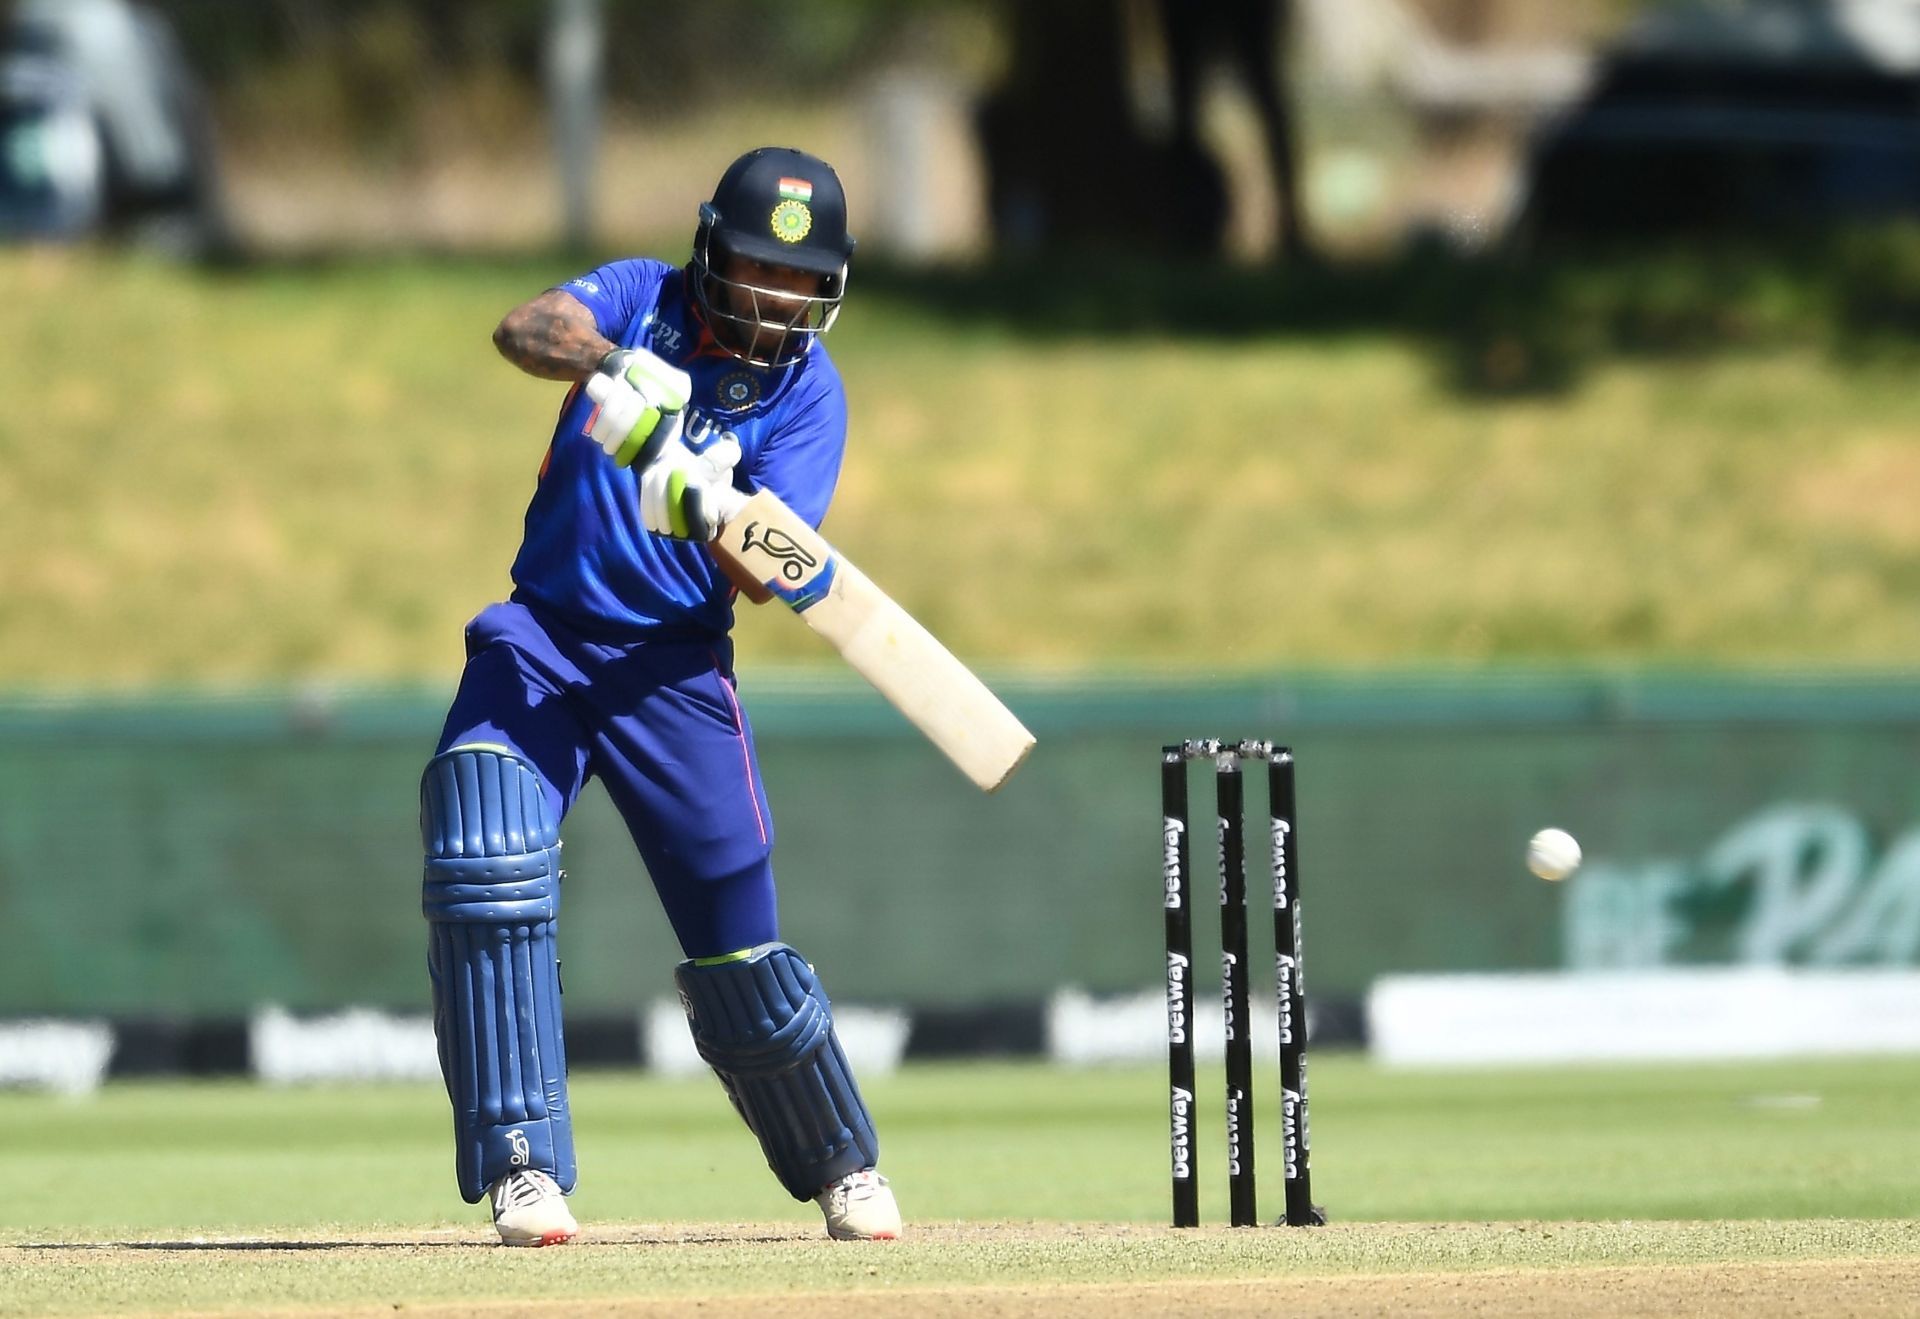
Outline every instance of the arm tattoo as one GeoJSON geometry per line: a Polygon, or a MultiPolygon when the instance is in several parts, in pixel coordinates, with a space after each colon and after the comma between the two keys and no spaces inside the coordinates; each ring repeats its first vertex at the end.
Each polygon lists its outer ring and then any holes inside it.
{"type": "Polygon", "coordinates": [[[598,332],[592,313],[572,296],[560,290],[550,290],[507,313],[496,329],[492,339],[503,356],[527,373],[543,379],[578,381],[593,373],[607,353],[616,346],[598,332]]]}

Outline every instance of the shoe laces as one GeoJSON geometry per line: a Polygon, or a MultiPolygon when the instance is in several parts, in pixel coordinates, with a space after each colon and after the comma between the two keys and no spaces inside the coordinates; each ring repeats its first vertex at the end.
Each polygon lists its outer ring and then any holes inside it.
{"type": "Polygon", "coordinates": [[[826,1189],[834,1204],[843,1207],[849,1202],[866,1199],[880,1189],[889,1185],[886,1178],[873,1169],[864,1169],[846,1175],[826,1189]]]}
{"type": "Polygon", "coordinates": [[[536,1170],[529,1170],[509,1175],[495,1186],[493,1196],[494,1213],[496,1217],[507,1211],[522,1208],[549,1197],[561,1194],[559,1188],[548,1174],[536,1170]]]}

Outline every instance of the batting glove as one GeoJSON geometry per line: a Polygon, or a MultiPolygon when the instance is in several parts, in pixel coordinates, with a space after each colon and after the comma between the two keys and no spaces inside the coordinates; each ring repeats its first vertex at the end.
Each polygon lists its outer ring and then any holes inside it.
{"type": "Polygon", "coordinates": [[[644,465],[671,440],[677,440],[691,392],[690,376],[652,353],[640,350],[621,349],[610,352],[586,383],[587,394],[598,406],[589,432],[618,466],[644,465]]]}
{"type": "Polygon", "coordinates": [[[640,502],[643,521],[650,532],[681,539],[712,541],[745,498],[732,487],[733,470],[742,457],[738,441],[723,432],[695,453],[677,432],[662,443],[640,476],[640,502]]]}

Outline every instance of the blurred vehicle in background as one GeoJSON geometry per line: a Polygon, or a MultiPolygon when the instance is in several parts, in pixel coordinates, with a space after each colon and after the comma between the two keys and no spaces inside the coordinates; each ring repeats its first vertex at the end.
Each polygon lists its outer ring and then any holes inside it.
{"type": "Polygon", "coordinates": [[[0,2],[0,238],[73,238],[105,232],[183,254],[204,254],[224,244],[225,229],[218,196],[211,125],[195,81],[163,19],[124,0],[19,0],[9,9],[0,2]]]}
{"type": "Polygon", "coordinates": [[[1750,0],[1733,4],[1696,2],[1657,8],[1627,32],[1606,56],[1592,92],[1542,129],[1530,153],[1515,234],[1522,241],[1779,231],[1920,215],[1920,0],[1750,0]]]}

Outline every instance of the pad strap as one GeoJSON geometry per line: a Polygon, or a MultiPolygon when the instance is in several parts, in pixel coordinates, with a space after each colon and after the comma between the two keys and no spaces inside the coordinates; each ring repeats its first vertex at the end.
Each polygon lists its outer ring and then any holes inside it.
{"type": "Polygon", "coordinates": [[[476,1203],[497,1178],[522,1168],[546,1171],[567,1191],[575,1181],[554,935],[561,882],[559,838],[542,782],[529,765],[501,747],[455,747],[431,760],[422,781],[421,825],[426,856],[422,906],[430,927],[429,958],[440,1063],[454,1111],[458,1181],[465,1200],[476,1203]]]}
{"type": "Polygon", "coordinates": [[[784,1188],[798,1200],[810,1199],[838,1178],[878,1163],[878,1138],[833,1027],[830,1005],[810,966],[788,944],[772,943],[753,948],[745,958],[709,965],[683,961],[675,973],[698,1052],[720,1077],[784,1188]]]}

